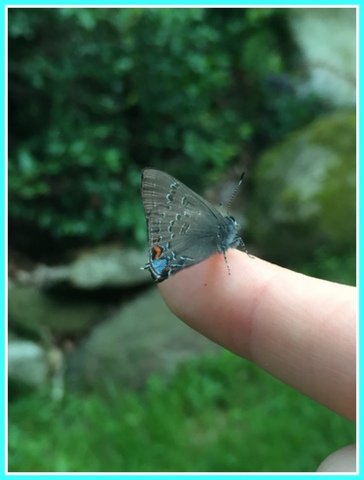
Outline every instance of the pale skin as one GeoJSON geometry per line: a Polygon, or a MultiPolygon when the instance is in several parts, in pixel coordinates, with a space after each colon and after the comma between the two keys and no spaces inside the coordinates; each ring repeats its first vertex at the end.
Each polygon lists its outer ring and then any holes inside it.
{"type": "MultiPolygon", "coordinates": [[[[236,250],[229,250],[227,255],[231,273],[230,277],[223,256],[217,255],[193,267],[182,271],[159,285],[161,294],[171,310],[186,323],[210,339],[238,355],[255,363],[275,377],[335,412],[355,422],[356,408],[356,288],[313,278],[282,268],[236,250]]],[[[350,453],[349,463],[353,460],[355,469],[355,450],[350,453]]]]}

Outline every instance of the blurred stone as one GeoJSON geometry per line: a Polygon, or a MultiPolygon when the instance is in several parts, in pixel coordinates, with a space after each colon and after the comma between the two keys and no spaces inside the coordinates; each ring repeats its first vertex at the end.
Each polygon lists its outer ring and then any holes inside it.
{"type": "Polygon", "coordinates": [[[301,85],[300,89],[302,94],[306,95],[311,91],[333,106],[355,106],[356,98],[356,8],[351,8],[293,8],[289,10],[289,19],[295,41],[301,50],[304,62],[303,66],[308,73],[309,78],[306,84],[301,85]]]}
{"type": "Polygon", "coordinates": [[[39,333],[40,328],[45,326],[50,328],[54,332],[74,332],[83,329],[92,323],[99,315],[102,307],[96,301],[92,301],[88,299],[81,298],[76,294],[71,298],[66,299],[49,294],[33,286],[14,286],[8,290],[8,306],[9,322],[14,324],[39,333]]]}
{"type": "Polygon", "coordinates": [[[20,284],[35,285],[41,288],[51,286],[62,282],[68,279],[69,273],[69,266],[53,266],[51,267],[41,264],[30,270],[25,270],[19,269],[14,273],[13,278],[13,284],[20,284]]]}
{"type": "Polygon", "coordinates": [[[135,388],[141,387],[152,373],[158,373],[165,376],[171,374],[180,362],[206,350],[217,351],[220,347],[193,330],[178,319],[170,312],[164,303],[157,289],[153,289],[123,307],[102,324],[98,325],[75,353],[71,361],[72,379],[74,384],[78,385],[83,384],[96,386],[112,380],[123,386],[135,388]]]}
{"type": "Polygon", "coordinates": [[[70,283],[79,288],[88,289],[94,289],[104,287],[130,287],[145,284],[151,281],[149,273],[139,268],[146,264],[147,256],[147,252],[134,249],[127,249],[114,246],[102,246],[89,250],[81,255],[70,267],[68,279],[70,283]]]}
{"type": "Polygon", "coordinates": [[[36,388],[49,387],[52,399],[57,401],[63,397],[64,391],[64,357],[62,351],[57,347],[52,345],[47,348],[32,341],[13,337],[8,341],[8,379],[13,382],[30,387],[36,388]]]}
{"type": "Polygon", "coordinates": [[[14,339],[9,341],[8,348],[8,377],[12,380],[33,387],[40,387],[46,384],[48,376],[48,366],[46,353],[42,347],[34,342],[27,340],[14,339]]]}
{"type": "Polygon", "coordinates": [[[258,162],[255,174],[255,192],[250,201],[249,216],[249,231],[259,249],[259,254],[270,260],[286,265],[293,259],[299,261],[306,258],[316,248],[324,245],[334,252],[350,251],[355,253],[356,235],[356,122],[355,113],[343,112],[323,116],[304,129],[289,136],[287,140],[265,152],[258,162]]]}
{"type": "Polygon", "coordinates": [[[141,268],[147,263],[147,247],[144,251],[112,245],[102,245],[97,247],[90,248],[79,253],[76,259],[68,265],[47,266],[43,264],[33,265],[26,269],[16,266],[9,260],[9,269],[11,265],[10,286],[19,285],[33,285],[43,289],[63,283],[69,283],[75,287],[87,290],[121,287],[134,287],[152,282],[150,274],[141,268]]]}

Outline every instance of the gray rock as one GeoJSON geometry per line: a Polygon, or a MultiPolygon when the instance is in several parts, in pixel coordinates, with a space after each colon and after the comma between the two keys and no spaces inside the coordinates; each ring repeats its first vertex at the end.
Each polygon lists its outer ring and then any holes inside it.
{"type": "Polygon", "coordinates": [[[79,253],[76,259],[68,265],[47,266],[41,263],[30,270],[17,269],[13,274],[12,281],[12,285],[31,285],[43,288],[54,286],[60,283],[68,283],[80,289],[91,290],[112,287],[132,287],[144,284],[151,283],[151,274],[140,268],[146,264],[147,258],[147,246],[144,251],[128,248],[123,248],[113,245],[104,245],[88,249],[79,253]]]}
{"type": "Polygon", "coordinates": [[[10,381],[30,387],[37,388],[49,387],[52,400],[59,400],[63,397],[64,389],[64,357],[62,351],[55,346],[48,346],[47,348],[33,341],[14,337],[10,337],[8,344],[8,377],[10,381]]]}
{"type": "Polygon", "coordinates": [[[333,106],[355,106],[356,100],[356,12],[355,8],[295,8],[290,10],[289,18],[294,38],[301,50],[304,62],[304,67],[309,77],[308,82],[300,87],[301,93],[306,94],[312,91],[333,106]]]}
{"type": "Polygon", "coordinates": [[[69,266],[48,266],[43,264],[39,264],[32,270],[25,270],[19,269],[15,272],[14,277],[12,280],[12,285],[34,285],[40,288],[49,287],[68,280],[69,274],[69,266]]]}
{"type": "Polygon", "coordinates": [[[323,245],[336,252],[345,251],[355,252],[356,233],[356,158],[355,113],[345,112],[323,116],[306,128],[290,136],[287,140],[265,152],[258,162],[255,177],[256,191],[250,202],[249,217],[249,231],[260,250],[260,254],[271,260],[287,265],[291,259],[304,259],[314,249],[323,245]]]}
{"type": "Polygon", "coordinates": [[[149,292],[133,301],[118,311],[107,321],[95,328],[90,336],[75,354],[72,361],[73,381],[77,384],[99,385],[111,379],[121,385],[134,388],[142,386],[151,374],[157,372],[163,375],[170,375],[179,363],[195,354],[208,350],[217,351],[220,347],[193,330],[178,319],[169,311],[161,298],[157,289],[153,287],[149,292]]]}
{"type": "Polygon", "coordinates": [[[48,375],[48,366],[46,352],[42,347],[34,342],[27,340],[13,339],[9,341],[8,348],[8,377],[12,380],[30,386],[39,388],[47,383],[48,375]]]}
{"type": "Polygon", "coordinates": [[[8,291],[8,306],[9,322],[33,331],[39,334],[41,328],[46,327],[50,328],[54,332],[74,332],[85,328],[101,313],[101,307],[96,302],[89,300],[79,299],[76,294],[72,299],[61,299],[48,294],[34,286],[14,286],[8,291]]]}
{"type": "Polygon", "coordinates": [[[79,288],[88,289],[94,289],[104,287],[131,287],[151,282],[149,273],[139,268],[145,264],[147,257],[147,249],[143,251],[132,249],[127,249],[114,246],[102,246],[89,250],[78,258],[70,267],[68,275],[68,279],[70,283],[79,288]]]}

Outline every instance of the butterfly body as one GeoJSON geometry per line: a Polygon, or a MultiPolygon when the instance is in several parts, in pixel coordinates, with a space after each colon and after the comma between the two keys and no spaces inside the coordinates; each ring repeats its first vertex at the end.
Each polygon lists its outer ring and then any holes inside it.
{"type": "Polygon", "coordinates": [[[217,253],[222,253],[225,257],[226,251],[230,248],[235,248],[240,245],[244,247],[244,243],[238,235],[238,226],[233,217],[222,215],[214,206],[176,179],[168,174],[151,168],[145,168],[142,173],[142,197],[147,223],[149,248],[148,257],[148,262],[145,268],[149,269],[155,281],[160,282],[168,278],[182,269],[192,266],[217,253]]]}

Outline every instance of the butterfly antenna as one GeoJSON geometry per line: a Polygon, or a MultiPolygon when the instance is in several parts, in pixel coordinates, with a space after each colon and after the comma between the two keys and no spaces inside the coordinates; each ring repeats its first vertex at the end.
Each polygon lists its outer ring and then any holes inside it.
{"type": "Polygon", "coordinates": [[[241,175],[240,179],[234,190],[232,195],[228,203],[227,208],[227,212],[228,212],[234,199],[235,198],[238,191],[242,183],[245,173],[244,171],[241,175]]]}
{"type": "Polygon", "coordinates": [[[230,266],[229,266],[226,254],[226,251],[223,252],[225,262],[228,270],[228,273],[231,277],[231,273],[230,266]]]}

